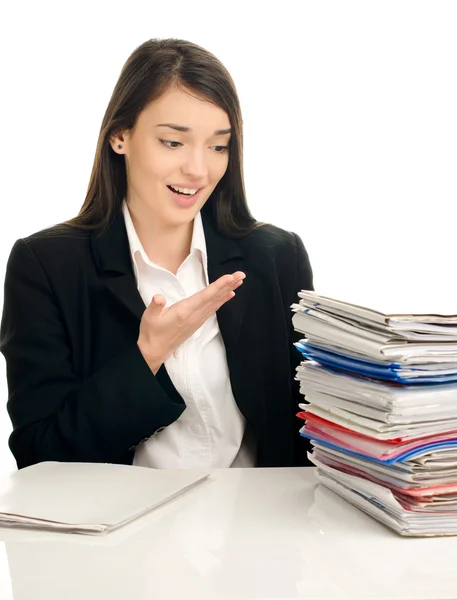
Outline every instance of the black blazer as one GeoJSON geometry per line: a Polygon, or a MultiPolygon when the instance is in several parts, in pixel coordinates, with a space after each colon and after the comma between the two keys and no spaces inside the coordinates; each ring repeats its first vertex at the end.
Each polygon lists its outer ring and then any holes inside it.
{"type": "MultiPolygon", "coordinates": [[[[131,262],[123,215],[120,211],[112,225],[102,236],[69,229],[59,233],[53,228],[17,241],[12,249],[6,270],[4,303],[0,334],[0,349],[6,360],[9,397],[7,407],[14,427],[9,442],[19,468],[44,460],[132,463],[135,446],[177,419],[185,409],[185,403],[173,385],[163,365],[154,377],[137,346],[140,320],[145,306],[137,289],[131,262]]],[[[298,235],[267,225],[240,239],[229,239],[218,234],[209,217],[202,214],[207,247],[209,280],[213,281],[224,274],[240,270],[246,272],[246,279],[234,298],[221,307],[217,316],[226,351],[232,389],[235,400],[256,438],[259,466],[307,465],[307,443],[298,433],[297,405],[301,398],[294,375],[301,356],[292,343],[301,337],[292,330],[290,306],[301,289],[313,289],[311,268],[304,245],[298,235]]]]}

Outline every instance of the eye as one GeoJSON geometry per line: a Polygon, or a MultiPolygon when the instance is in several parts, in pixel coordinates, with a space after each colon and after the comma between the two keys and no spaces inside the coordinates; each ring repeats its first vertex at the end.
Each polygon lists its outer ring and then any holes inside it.
{"type": "Polygon", "coordinates": [[[182,143],[180,142],[170,140],[160,139],[159,140],[163,145],[169,149],[175,149],[180,146],[182,146],[182,143]]]}
{"type": "Polygon", "coordinates": [[[222,154],[228,151],[229,150],[229,146],[213,146],[213,149],[214,147],[216,153],[222,154]]]}
{"type": "MultiPolygon", "coordinates": [[[[161,139],[159,138],[160,143],[166,147],[167,148],[173,150],[184,145],[180,142],[171,140],[161,139]]],[[[223,154],[229,150],[229,146],[228,146],[216,145],[218,146],[214,146],[210,147],[213,148],[215,152],[219,154],[223,154]]]]}

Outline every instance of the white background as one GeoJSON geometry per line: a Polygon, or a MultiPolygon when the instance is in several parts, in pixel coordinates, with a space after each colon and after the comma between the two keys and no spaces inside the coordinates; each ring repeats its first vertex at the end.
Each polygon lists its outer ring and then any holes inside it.
{"type": "MultiPolygon", "coordinates": [[[[457,61],[457,3],[453,1],[282,1],[179,2],[93,1],[89,3],[5,2],[1,11],[1,164],[0,275],[2,281],[7,258],[15,239],[76,215],[84,199],[101,120],[124,61],[139,44],[153,37],[182,37],[206,47],[221,59],[234,77],[242,104],[245,128],[245,168],[248,199],[255,217],[299,233],[308,249],[314,271],[316,291],[390,310],[416,310],[425,305],[431,309],[457,311],[456,255],[457,61]]],[[[3,358],[0,359],[0,475],[16,466],[6,444],[11,425],[5,409],[7,394],[3,358]]]]}

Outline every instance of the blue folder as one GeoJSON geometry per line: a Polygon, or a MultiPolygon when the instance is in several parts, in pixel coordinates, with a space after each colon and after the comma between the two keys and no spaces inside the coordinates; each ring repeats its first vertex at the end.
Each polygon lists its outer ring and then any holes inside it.
{"type": "Polygon", "coordinates": [[[323,441],[314,437],[308,432],[299,431],[301,436],[317,442],[322,445],[341,452],[368,460],[376,463],[390,465],[396,463],[401,463],[422,454],[424,450],[432,452],[433,450],[445,448],[457,448],[457,439],[431,443],[422,445],[422,446],[406,452],[393,458],[383,460],[369,456],[363,453],[352,451],[338,445],[323,441]]]}
{"type": "Polygon", "coordinates": [[[457,372],[446,375],[433,375],[433,372],[408,366],[408,371],[415,370],[415,376],[402,377],[402,371],[406,368],[398,363],[387,363],[384,365],[366,360],[356,358],[315,347],[311,344],[298,341],[295,345],[299,352],[306,358],[316,362],[333,372],[339,372],[343,371],[381,380],[391,381],[407,385],[438,384],[457,381],[457,372]]]}

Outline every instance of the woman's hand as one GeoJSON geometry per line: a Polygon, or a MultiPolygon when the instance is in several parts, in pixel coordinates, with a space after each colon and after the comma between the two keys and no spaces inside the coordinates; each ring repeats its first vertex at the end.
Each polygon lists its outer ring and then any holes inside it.
{"type": "Polygon", "coordinates": [[[162,294],[156,294],[144,312],[141,320],[137,344],[144,358],[154,374],[174,351],[178,347],[190,337],[226,302],[235,296],[235,290],[242,284],[245,277],[244,272],[239,271],[229,275],[224,275],[201,291],[165,309],[166,300],[162,294]]]}

